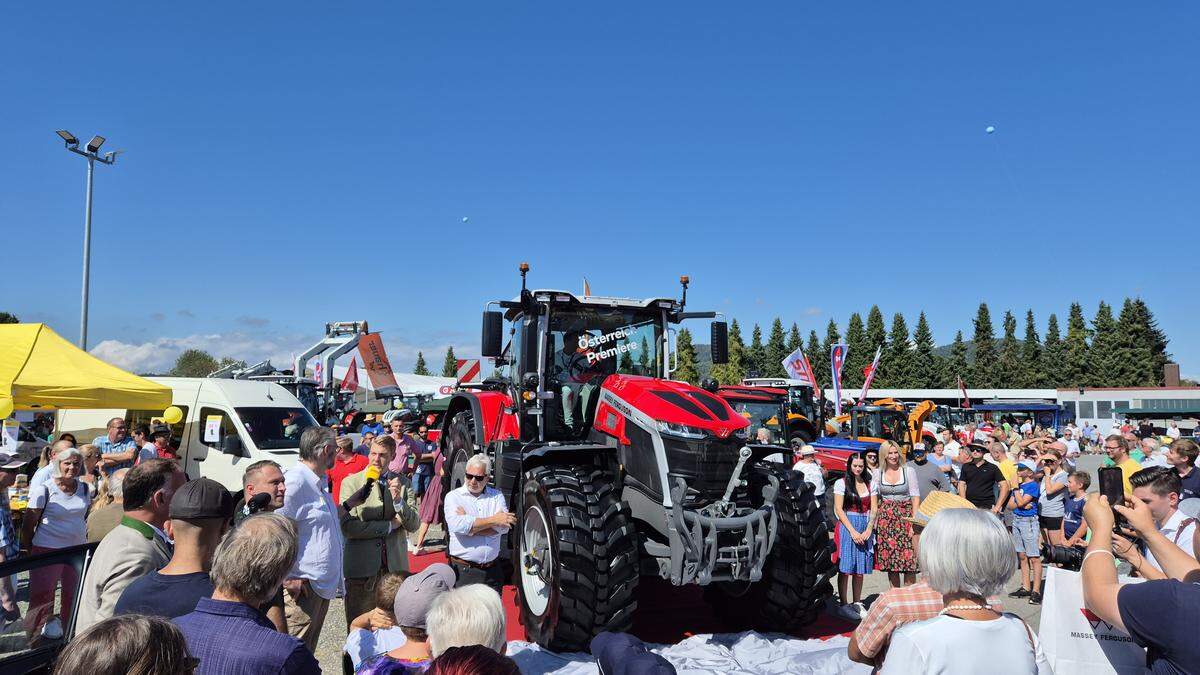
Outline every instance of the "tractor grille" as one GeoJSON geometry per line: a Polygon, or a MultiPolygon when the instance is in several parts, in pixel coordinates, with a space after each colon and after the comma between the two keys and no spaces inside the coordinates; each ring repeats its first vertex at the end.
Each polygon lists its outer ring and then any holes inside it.
{"type": "Polygon", "coordinates": [[[743,443],[733,436],[723,439],[710,436],[702,440],[680,439],[664,434],[663,438],[668,466],[668,475],[672,482],[674,477],[682,477],[687,483],[689,488],[697,492],[696,498],[699,506],[722,497],[738,460],[738,453],[743,443]]]}

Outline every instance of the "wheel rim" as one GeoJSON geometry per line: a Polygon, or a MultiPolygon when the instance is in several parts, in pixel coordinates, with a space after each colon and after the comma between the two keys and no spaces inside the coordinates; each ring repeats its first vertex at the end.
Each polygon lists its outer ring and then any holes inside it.
{"type": "Polygon", "coordinates": [[[550,599],[551,585],[547,579],[551,575],[554,563],[548,522],[539,506],[534,505],[528,508],[523,519],[519,567],[522,592],[525,604],[530,612],[539,617],[545,615],[550,599]]]}

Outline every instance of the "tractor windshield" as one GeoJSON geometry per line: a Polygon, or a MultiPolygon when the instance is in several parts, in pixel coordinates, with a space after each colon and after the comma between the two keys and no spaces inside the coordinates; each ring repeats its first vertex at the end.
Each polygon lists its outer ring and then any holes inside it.
{"type": "Polygon", "coordinates": [[[779,445],[787,444],[780,422],[782,406],[780,402],[770,401],[735,401],[728,401],[736,412],[747,419],[751,423],[748,430],[751,439],[759,443],[759,429],[765,429],[769,435],[768,443],[779,445]]]}
{"type": "Polygon", "coordinates": [[[900,443],[904,443],[907,421],[907,415],[901,411],[881,410],[873,411],[855,411],[854,420],[854,436],[859,437],[889,439],[900,443]]]}
{"type": "Polygon", "coordinates": [[[587,383],[614,373],[655,377],[659,375],[659,348],[662,333],[660,316],[655,313],[617,308],[590,308],[552,309],[550,320],[548,371],[550,377],[562,383],[587,383]]]}

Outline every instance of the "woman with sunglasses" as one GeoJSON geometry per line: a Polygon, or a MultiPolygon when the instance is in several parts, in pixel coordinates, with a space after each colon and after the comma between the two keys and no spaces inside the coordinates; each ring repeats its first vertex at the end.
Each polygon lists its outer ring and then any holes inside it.
{"type": "Polygon", "coordinates": [[[855,453],[847,459],[844,477],[837,480],[834,485],[834,511],[838,524],[835,535],[838,554],[838,581],[840,606],[836,610],[841,617],[854,621],[859,620],[866,611],[861,602],[864,575],[870,574],[874,566],[874,526],[877,509],[877,498],[872,489],[872,474],[867,467],[863,455],[855,453]],[[853,600],[848,592],[852,581],[853,600]]]}
{"type": "Polygon", "coordinates": [[[1039,459],[1040,488],[1041,492],[1039,499],[1039,524],[1042,534],[1043,542],[1053,545],[1062,545],[1062,521],[1065,514],[1065,499],[1068,493],[1067,485],[1069,474],[1062,467],[1062,457],[1054,451],[1046,451],[1039,459]]]}
{"type": "Polygon", "coordinates": [[[877,476],[879,472],[879,451],[875,449],[869,449],[864,454],[866,465],[866,469],[873,475],[877,476]]]}

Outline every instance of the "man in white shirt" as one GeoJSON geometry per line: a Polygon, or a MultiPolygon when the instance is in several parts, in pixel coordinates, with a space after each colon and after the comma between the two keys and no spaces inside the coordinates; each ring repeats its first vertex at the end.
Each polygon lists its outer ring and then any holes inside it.
{"type": "Polygon", "coordinates": [[[501,492],[489,486],[490,462],[486,455],[477,454],[468,459],[465,475],[465,484],[447,494],[444,503],[444,511],[449,540],[447,552],[449,561],[458,575],[457,587],[473,583],[484,583],[500,593],[505,582],[498,561],[501,537],[516,523],[515,515],[509,512],[504,496],[501,492]]]}
{"type": "MultiPolygon", "coordinates": [[[[800,472],[806,481],[814,486],[814,496],[821,497],[825,494],[825,473],[822,467],[815,459],[816,451],[811,445],[805,444],[796,438],[792,445],[798,445],[797,452],[797,460],[793,466],[793,470],[800,472]]],[[[819,500],[818,504],[823,504],[824,500],[819,500]]]]}
{"type": "Polygon", "coordinates": [[[1171,421],[1166,431],[1166,434],[1172,441],[1180,438],[1181,434],[1180,430],[1176,421],[1171,421]]]}
{"type": "Polygon", "coordinates": [[[970,457],[964,455],[961,451],[962,446],[954,437],[953,431],[948,428],[942,430],[941,434],[944,448],[943,452],[944,456],[950,459],[952,463],[952,468],[956,478],[961,474],[961,468],[964,463],[970,463],[970,457]]]}
{"type": "Polygon", "coordinates": [[[1066,448],[1065,456],[1069,459],[1073,461],[1081,454],[1079,443],[1074,437],[1074,431],[1069,425],[1063,432],[1063,436],[1059,441],[1066,448]]]}
{"type": "Polygon", "coordinates": [[[331,598],[344,595],[343,574],[343,538],[341,533],[339,513],[329,493],[325,491],[326,473],[332,466],[336,451],[335,434],[330,428],[308,427],[302,434],[299,447],[299,462],[285,472],[285,498],[283,507],[275,512],[296,521],[298,536],[298,550],[296,562],[284,583],[285,610],[289,633],[303,641],[314,653],[331,598]]]}
{"type": "MultiPolygon", "coordinates": [[[[1178,473],[1172,468],[1153,467],[1136,472],[1130,478],[1133,497],[1145,503],[1150,510],[1159,532],[1170,541],[1177,544],[1186,551],[1191,551],[1192,538],[1196,528],[1196,521],[1177,509],[1182,486],[1178,473]]],[[[1148,563],[1161,571],[1162,568],[1148,549],[1141,552],[1148,563]]]]}

